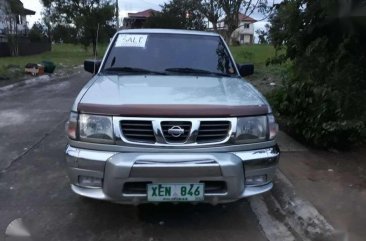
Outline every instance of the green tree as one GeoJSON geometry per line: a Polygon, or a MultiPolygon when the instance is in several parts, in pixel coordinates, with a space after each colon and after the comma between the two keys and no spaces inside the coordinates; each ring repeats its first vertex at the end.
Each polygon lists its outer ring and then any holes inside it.
{"type": "Polygon", "coordinates": [[[221,1],[217,0],[202,0],[200,4],[198,5],[199,9],[200,12],[206,17],[208,21],[212,23],[214,31],[217,32],[217,24],[219,20],[223,15],[223,11],[221,3],[221,1]]]}
{"type": "Polygon", "coordinates": [[[44,8],[42,12],[42,22],[45,27],[46,27],[46,31],[49,43],[53,41],[53,37],[52,32],[55,26],[53,25],[58,22],[55,20],[57,19],[53,19],[52,11],[53,9],[51,6],[51,1],[46,0],[42,0],[42,1],[44,4],[44,8]]]}
{"type": "Polygon", "coordinates": [[[204,21],[204,16],[199,10],[200,6],[200,2],[196,0],[173,0],[161,6],[162,8],[161,15],[159,15],[168,19],[174,20],[175,23],[179,28],[195,30],[203,30],[207,27],[204,21]]]}
{"type": "Polygon", "coordinates": [[[31,41],[34,42],[43,42],[43,41],[47,40],[46,30],[42,24],[38,22],[37,22],[35,23],[34,23],[28,34],[31,41]]]}
{"type": "Polygon", "coordinates": [[[267,44],[269,43],[269,39],[268,36],[270,25],[268,24],[267,23],[264,27],[264,29],[258,29],[255,31],[258,36],[258,43],[261,44],[267,44]]]}
{"type": "Polygon", "coordinates": [[[224,21],[226,26],[227,26],[226,39],[229,40],[231,35],[239,26],[239,16],[240,10],[244,1],[242,0],[220,0],[220,3],[226,16],[224,21]]]}
{"type": "Polygon", "coordinates": [[[96,54],[96,47],[98,34],[98,30],[101,37],[110,26],[115,24],[115,8],[114,1],[108,0],[42,0],[45,7],[49,12],[49,21],[52,21],[53,23],[66,24],[73,26],[78,30],[78,38],[85,46],[89,46],[92,42],[93,49],[93,53],[96,54]]]}
{"type": "Polygon", "coordinates": [[[78,41],[78,32],[76,28],[72,26],[68,25],[59,24],[55,26],[52,31],[53,40],[57,42],[67,43],[71,43],[76,44],[78,41]]]}
{"type": "Polygon", "coordinates": [[[320,1],[306,0],[285,0],[279,5],[271,18],[270,38],[278,53],[277,57],[271,60],[272,63],[282,63],[290,60],[293,66],[283,86],[274,95],[273,99],[280,118],[286,121],[286,125],[299,137],[315,145],[326,146],[345,147],[363,140],[365,136],[366,116],[366,57],[366,18],[365,14],[366,6],[357,1],[342,1],[324,0],[320,1]]]}
{"type": "Polygon", "coordinates": [[[180,18],[173,15],[165,14],[158,13],[153,16],[149,17],[146,21],[143,26],[145,28],[155,28],[174,29],[185,29],[185,27],[184,23],[180,18]]]}
{"type": "Polygon", "coordinates": [[[227,28],[226,35],[226,39],[230,39],[232,33],[239,27],[239,13],[241,12],[243,15],[250,16],[254,13],[258,13],[263,16],[262,20],[266,19],[272,11],[274,6],[274,0],[270,3],[266,0],[217,0],[225,13],[225,17],[224,21],[227,28]]]}

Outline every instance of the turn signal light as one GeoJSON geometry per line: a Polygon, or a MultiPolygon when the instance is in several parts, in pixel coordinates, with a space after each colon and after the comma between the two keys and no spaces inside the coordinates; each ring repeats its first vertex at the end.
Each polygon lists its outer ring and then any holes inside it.
{"type": "Polygon", "coordinates": [[[74,112],[71,112],[69,116],[69,118],[67,122],[66,123],[65,129],[67,134],[70,139],[74,139],[74,141],[77,137],[77,128],[78,114],[74,112]]]}

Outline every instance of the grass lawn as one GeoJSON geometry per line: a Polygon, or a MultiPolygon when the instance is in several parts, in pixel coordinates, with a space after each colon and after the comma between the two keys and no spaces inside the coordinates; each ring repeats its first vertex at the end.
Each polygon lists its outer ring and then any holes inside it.
{"type": "MultiPolygon", "coordinates": [[[[44,60],[53,61],[56,65],[67,66],[75,66],[83,64],[84,59],[93,57],[92,53],[92,49],[90,46],[86,51],[83,46],[79,45],[69,44],[56,44],[52,46],[52,51],[36,55],[16,57],[4,57],[0,58],[0,66],[6,67],[10,64],[19,65],[23,67],[28,63],[39,63],[44,60]]],[[[98,47],[99,56],[103,56],[106,46],[104,45],[98,47]]]]}
{"type": "Polygon", "coordinates": [[[267,59],[275,56],[275,50],[272,45],[260,45],[256,44],[252,45],[234,46],[230,47],[232,53],[237,63],[242,64],[246,63],[250,63],[254,64],[255,70],[254,74],[245,78],[247,79],[263,93],[265,94],[271,91],[277,86],[281,84],[281,80],[283,75],[286,71],[288,65],[272,65],[266,66],[267,59]]]}
{"type": "Polygon", "coordinates": [[[255,44],[257,45],[252,45],[234,46],[230,47],[231,50],[234,57],[237,62],[242,64],[245,63],[252,63],[256,65],[264,66],[267,59],[275,55],[275,51],[272,45],[259,45],[255,44]]]}
{"type": "MultiPolygon", "coordinates": [[[[81,45],[67,44],[56,44],[52,46],[52,51],[36,55],[15,57],[0,57],[0,77],[6,77],[12,80],[20,79],[24,77],[23,71],[26,64],[29,63],[40,63],[44,60],[51,61],[56,64],[56,71],[70,67],[82,65],[84,60],[88,58],[93,58],[92,49],[90,46],[87,50],[81,45]],[[13,65],[18,67],[13,67],[9,68],[9,66],[13,65]]],[[[99,59],[103,56],[107,45],[99,45],[98,47],[99,59]]]]}

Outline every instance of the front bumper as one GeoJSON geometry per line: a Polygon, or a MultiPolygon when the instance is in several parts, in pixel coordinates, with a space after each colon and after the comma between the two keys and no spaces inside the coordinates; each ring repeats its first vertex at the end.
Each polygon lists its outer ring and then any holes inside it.
{"type": "Polygon", "coordinates": [[[259,194],[269,191],[273,187],[272,180],[279,160],[279,150],[277,146],[258,150],[231,152],[205,153],[128,153],[88,150],[68,146],[66,152],[66,158],[72,190],[79,195],[91,198],[129,204],[147,203],[146,185],[150,183],[205,183],[204,202],[215,204],[220,203],[232,202],[242,198],[259,194]],[[87,185],[81,181],[81,177],[89,177],[101,180],[100,185],[87,185]],[[247,184],[250,178],[259,176],[266,177],[262,182],[247,184]]]}

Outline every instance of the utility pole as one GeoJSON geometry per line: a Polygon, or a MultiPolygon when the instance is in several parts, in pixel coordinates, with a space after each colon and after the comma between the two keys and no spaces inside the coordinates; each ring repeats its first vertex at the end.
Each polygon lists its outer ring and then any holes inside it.
{"type": "Polygon", "coordinates": [[[118,32],[120,24],[119,17],[119,0],[116,0],[116,5],[115,3],[116,11],[115,13],[116,17],[116,29],[118,32]]]}

